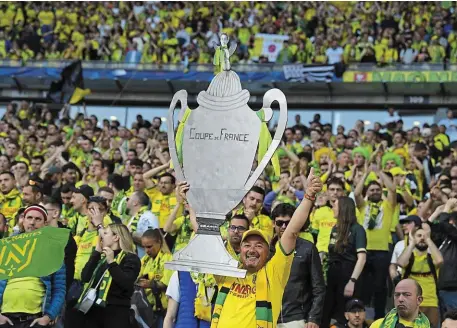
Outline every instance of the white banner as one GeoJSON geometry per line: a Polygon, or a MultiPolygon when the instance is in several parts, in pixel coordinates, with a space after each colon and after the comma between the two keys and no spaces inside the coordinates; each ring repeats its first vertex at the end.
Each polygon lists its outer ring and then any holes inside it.
{"type": "Polygon", "coordinates": [[[256,34],[255,39],[255,48],[256,56],[262,55],[267,57],[270,62],[275,62],[277,58],[279,53],[283,47],[283,42],[289,39],[289,36],[285,35],[271,34],[263,34],[259,33],[261,34],[256,34]]]}

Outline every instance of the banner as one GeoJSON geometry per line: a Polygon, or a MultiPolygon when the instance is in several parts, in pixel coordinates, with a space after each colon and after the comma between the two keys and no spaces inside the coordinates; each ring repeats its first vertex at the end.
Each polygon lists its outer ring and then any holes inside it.
{"type": "Polygon", "coordinates": [[[457,71],[372,71],[368,72],[350,71],[346,71],[343,75],[343,81],[346,82],[457,82],[457,71]]]}
{"type": "Polygon", "coordinates": [[[297,65],[285,65],[283,66],[285,78],[287,81],[294,82],[331,82],[333,78],[335,69],[333,65],[307,65],[299,64],[297,65]]]}
{"type": "Polygon", "coordinates": [[[64,251],[69,239],[70,230],[51,227],[45,227],[29,233],[24,233],[3,239],[0,239],[0,280],[24,277],[41,277],[49,275],[57,271],[62,266],[64,259],[64,251]]]}
{"type": "Polygon", "coordinates": [[[283,47],[283,42],[289,39],[289,36],[285,35],[271,34],[262,34],[260,33],[255,35],[254,48],[254,57],[258,57],[262,55],[267,57],[270,62],[275,62],[277,58],[279,53],[283,47]]]}

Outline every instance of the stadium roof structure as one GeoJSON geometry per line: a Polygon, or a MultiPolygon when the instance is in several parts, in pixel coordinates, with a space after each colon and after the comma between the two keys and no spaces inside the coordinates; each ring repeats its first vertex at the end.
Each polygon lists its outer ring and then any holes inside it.
{"type": "MultiPolygon", "coordinates": [[[[359,108],[374,109],[384,108],[387,104],[396,106],[397,108],[434,109],[438,107],[457,105],[457,79],[451,78],[440,81],[388,81],[392,75],[385,74],[390,70],[384,68],[384,73],[376,75],[377,67],[358,65],[350,68],[345,74],[352,74],[353,82],[341,81],[307,83],[284,81],[281,65],[234,65],[233,68],[240,76],[243,88],[248,89],[251,95],[250,103],[253,108],[261,106],[265,92],[272,88],[278,88],[285,93],[290,108],[355,109],[359,108]],[[370,74],[372,81],[358,81],[359,75],[365,77],[370,74]]],[[[114,98],[118,105],[158,106],[169,105],[174,93],[180,89],[188,90],[190,106],[196,106],[196,97],[200,91],[206,90],[214,74],[212,65],[192,65],[187,73],[181,65],[144,65],[138,64],[95,62],[84,62],[84,86],[92,90],[92,94],[86,97],[87,104],[112,104],[114,98]]],[[[0,101],[4,102],[23,99],[43,102],[46,98],[47,92],[52,81],[58,80],[61,71],[69,62],[32,62],[25,64],[8,61],[0,61],[0,101]]],[[[430,68],[428,64],[426,70],[442,70],[442,65],[430,68]]],[[[402,70],[397,66],[395,73],[402,70]]],[[[402,69],[412,70],[410,66],[402,69]]],[[[451,76],[457,75],[457,70],[451,76]]]]}

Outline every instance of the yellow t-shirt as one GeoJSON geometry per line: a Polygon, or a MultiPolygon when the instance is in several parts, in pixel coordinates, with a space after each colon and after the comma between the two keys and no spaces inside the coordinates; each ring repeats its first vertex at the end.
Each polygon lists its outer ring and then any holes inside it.
{"type": "MultiPolygon", "coordinates": [[[[218,327],[225,328],[256,328],[256,288],[258,287],[254,279],[257,275],[248,273],[245,278],[239,278],[215,276],[218,285],[221,286],[226,282],[231,282],[231,287],[223,306],[218,323],[218,327]]],[[[286,255],[279,242],[276,245],[276,251],[274,255],[261,270],[265,270],[269,284],[268,297],[272,307],[273,324],[275,325],[278,320],[282,304],[282,298],[284,290],[289,278],[292,262],[294,257],[292,253],[286,255]]]]}
{"type": "Polygon", "coordinates": [[[316,246],[319,252],[323,252],[328,253],[328,248],[330,240],[331,231],[333,227],[337,222],[334,216],[333,210],[328,206],[324,206],[319,208],[311,215],[310,219],[312,223],[312,229],[319,231],[317,238],[316,246]]]}
{"type": "Polygon", "coordinates": [[[1,311],[3,313],[25,313],[34,314],[42,312],[42,305],[45,295],[45,287],[40,278],[32,277],[25,277],[23,278],[17,278],[8,280],[4,293],[1,311]]]}
{"type": "MultiPolygon", "coordinates": [[[[405,320],[401,318],[399,318],[399,323],[404,325],[403,326],[406,328],[413,328],[414,324],[415,323],[411,322],[405,320]]],[[[370,328],[380,328],[382,323],[384,319],[385,318],[382,318],[375,321],[371,324],[370,328]]]]}
{"type": "MultiPolygon", "coordinates": [[[[162,283],[167,286],[172,275],[174,271],[165,269],[164,264],[167,262],[172,261],[172,254],[164,253],[160,251],[157,256],[153,259],[146,254],[141,260],[141,264],[142,264],[139,276],[139,278],[143,278],[146,274],[148,280],[155,280],[162,283]]],[[[155,299],[150,288],[145,289],[146,295],[149,301],[155,310],[156,308],[155,299]]],[[[161,300],[162,306],[165,310],[168,304],[167,297],[163,291],[161,294],[161,300]]]]}
{"type": "Polygon", "coordinates": [[[437,297],[436,284],[432,273],[428,264],[427,257],[427,253],[419,256],[414,249],[414,261],[409,278],[416,280],[419,283],[423,290],[423,297],[424,299],[421,306],[430,307],[438,307],[438,301],[437,297]]]}
{"type": "Polygon", "coordinates": [[[388,200],[384,200],[381,204],[379,210],[376,220],[376,226],[372,229],[368,229],[368,225],[370,217],[370,205],[366,202],[357,214],[358,223],[364,227],[366,231],[367,239],[367,250],[389,251],[389,243],[391,239],[390,229],[392,220],[395,210],[395,208],[390,204],[388,200]]]}
{"type": "Polygon", "coordinates": [[[75,270],[74,279],[81,280],[81,273],[88,261],[99,240],[98,232],[96,230],[92,231],[86,231],[83,235],[77,242],[78,247],[76,256],[75,261],[75,270]]]}

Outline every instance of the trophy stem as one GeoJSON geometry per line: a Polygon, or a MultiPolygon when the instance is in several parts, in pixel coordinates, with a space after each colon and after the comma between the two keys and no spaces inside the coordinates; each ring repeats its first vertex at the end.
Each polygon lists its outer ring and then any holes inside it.
{"type": "Polygon", "coordinates": [[[165,263],[165,268],[172,270],[183,271],[188,271],[234,277],[244,278],[246,274],[246,270],[238,269],[238,261],[233,258],[228,252],[225,247],[220,233],[219,228],[223,221],[219,219],[201,218],[196,218],[199,225],[198,231],[193,239],[191,239],[188,245],[173,255],[173,261],[165,263]]]}

